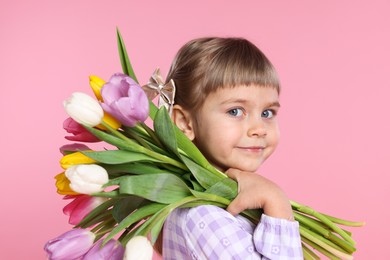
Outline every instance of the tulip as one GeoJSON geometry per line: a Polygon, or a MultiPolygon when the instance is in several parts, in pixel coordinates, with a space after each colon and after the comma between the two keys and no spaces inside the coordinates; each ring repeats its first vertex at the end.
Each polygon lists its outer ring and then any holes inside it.
{"type": "Polygon", "coordinates": [[[70,180],[70,188],[74,191],[83,194],[92,194],[104,190],[103,185],[107,183],[109,179],[107,171],[102,167],[98,165],[94,164],[82,164],[78,165],[75,165],[68,168],[65,172],[66,177],[70,180]]]}
{"type": "Polygon", "coordinates": [[[103,203],[107,199],[100,197],[94,197],[87,195],[80,195],[76,196],[65,196],[64,199],[70,199],[74,198],[74,200],[65,206],[63,209],[64,214],[69,216],[69,224],[74,225],[75,225],[79,224],[82,219],[87,215],[95,208],[103,203]]]}
{"type": "Polygon", "coordinates": [[[83,154],[80,152],[73,152],[75,153],[68,154],[62,157],[60,161],[61,167],[64,169],[66,169],[74,165],[83,164],[89,164],[96,163],[96,161],[83,154]]]}
{"type": "MultiPolygon", "coordinates": [[[[103,99],[101,95],[101,90],[105,82],[104,80],[96,76],[91,76],[89,77],[90,81],[90,85],[96,97],[99,101],[103,102],[103,99]]],[[[112,128],[117,129],[121,126],[120,122],[117,121],[114,117],[107,113],[104,113],[103,121],[111,126],[112,128]]],[[[105,130],[107,130],[104,126],[100,125],[96,126],[100,129],[105,130]]]]}
{"type": "Polygon", "coordinates": [[[145,121],[149,113],[149,102],[145,93],[139,85],[132,79],[130,77],[120,73],[117,73],[112,76],[108,83],[103,86],[101,93],[104,103],[101,104],[104,110],[116,118],[123,124],[127,126],[133,127],[136,123],[145,121]]]}
{"type": "MultiPolygon", "coordinates": [[[[107,124],[112,128],[114,129],[118,129],[121,125],[121,123],[115,118],[109,114],[105,112],[102,121],[103,121],[107,124]]],[[[99,125],[96,126],[96,127],[102,130],[106,130],[108,129],[101,124],[99,125]]]]}
{"type": "Polygon", "coordinates": [[[48,259],[55,260],[71,260],[78,259],[87,253],[92,246],[95,238],[95,234],[87,230],[83,229],[73,229],[49,241],[45,245],[44,249],[47,253],[48,259]]]}
{"type": "Polygon", "coordinates": [[[101,94],[101,89],[105,83],[105,81],[99,77],[97,76],[90,76],[89,78],[90,82],[89,82],[92,89],[96,97],[99,101],[103,101],[101,94]]]}
{"type": "Polygon", "coordinates": [[[104,114],[103,110],[97,101],[91,97],[84,93],[76,92],[71,95],[71,97],[64,101],[64,106],[67,113],[73,119],[80,124],[89,126],[93,127],[101,123],[102,117],[103,119],[104,114]]]}
{"type": "Polygon", "coordinates": [[[77,195],[80,194],[74,191],[70,188],[70,182],[68,178],[66,177],[64,172],[61,173],[55,176],[56,181],[57,193],[63,195],[77,195]]]}
{"type": "Polygon", "coordinates": [[[123,260],[151,260],[153,256],[153,248],[150,242],[146,237],[142,236],[135,236],[126,244],[126,248],[123,260]]]}
{"type": "Polygon", "coordinates": [[[73,119],[71,118],[67,118],[63,123],[63,128],[69,133],[73,134],[73,136],[65,136],[65,139],[72,141],[89,142],[99,142],[100,140],[73,119]]]}
{"type": "Polygon", "coordinates": [[[89,147],[83,144],[77,143],[72,143],[74,144],[69,144],[61,146],[60,149],[59,149],[62,154],[65,155],[79,151],[90,150],[92,150],[89,147]]]}
{"type": "Polygon", "coordinates": [[[88,252],[83,258],[83,260],[108,260],[106,259],[115,260],[122,260],[123,258],[124,253],[124,249],[122,245],[117,241],[113,239],[111,239],[102,247],[101,247],[103,240],[99,240],[88,252]]]}

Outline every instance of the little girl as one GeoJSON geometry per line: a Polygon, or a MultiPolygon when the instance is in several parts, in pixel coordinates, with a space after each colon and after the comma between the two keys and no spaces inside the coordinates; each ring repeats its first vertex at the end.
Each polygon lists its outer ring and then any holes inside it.
{"type": "Polygon", "coordinates": [[[279,80],[274,67],[260,50],[247,40],[238,38],[202,38],[190,41],[180,49],[173,62],[167,78],[167,82],[172,79],[176,86],[175,104],[172,111],[172,118],[175,124],[190,138],[213,165],[238,182],[239,193],[226,210],[218,207],[209,205],[175,210],[169,216],[165,223],[163,231],[163,259],[302,259],[302,252],[298,221],[294,221],[291,206],[285,193],[273,182],[255,173],[260,166],[274,151],[279,141],[279,133],[277,115],[279,107],[279,80]],[[259,224],[255,226],[245,218],[238,215],[242,210],[262,208],[264,213],[261,218],[259,224]]]}

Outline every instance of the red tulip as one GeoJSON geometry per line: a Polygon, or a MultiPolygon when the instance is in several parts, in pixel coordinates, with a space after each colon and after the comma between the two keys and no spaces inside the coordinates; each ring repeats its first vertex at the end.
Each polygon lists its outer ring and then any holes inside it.
{"type": "Polygon", "coordinates": [[[73,134],[73,136],[65,136],[66,140],[85,142],[99,142],[100,140],[88,131],[81,125],[78,123],[73,119],[69,117],[63,123],[63,128],[69,133],[73,134]]]}
{"type": "Polygon", "coordinates": [[[94,197],[87,195],[77,195],[75,196],[69,195],[64,197],[64,199],[73,199],[74,197],[74,200],[64,207],[63,210],[64,214],[68,215],[69,217],[69,224],[76,225],[89,213],[95,208],[104,202],[106,199],[99,197],[94,197]]]}

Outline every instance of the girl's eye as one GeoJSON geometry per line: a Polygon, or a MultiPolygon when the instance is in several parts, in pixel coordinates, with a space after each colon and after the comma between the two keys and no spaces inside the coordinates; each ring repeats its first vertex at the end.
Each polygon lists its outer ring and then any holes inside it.
{"type": "Polygon", "coordinates": [[[243,115],[243,110],[239,108],[235,108],[228,111],[228,113],[229,115],[233,116],[238,117],[243,115]]]}
{"type": "Polygon", "coordinates": [[[265,118],[273,118],[275,115],[276,113],[272,110],[268,109],[264,111],[263,111],[261,116],[265,118]]]}

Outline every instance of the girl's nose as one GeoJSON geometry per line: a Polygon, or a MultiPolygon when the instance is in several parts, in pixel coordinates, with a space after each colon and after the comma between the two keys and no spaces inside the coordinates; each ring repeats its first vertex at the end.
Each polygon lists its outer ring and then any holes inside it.
{"type": "Polygon", "coordinates": [[[249,127],[247,132],[249,137],[260,137],[265,136],[267,132],[266,130],[266,126],[262,119],[262,118],[259,119],[251,120],[249,127]]]}

